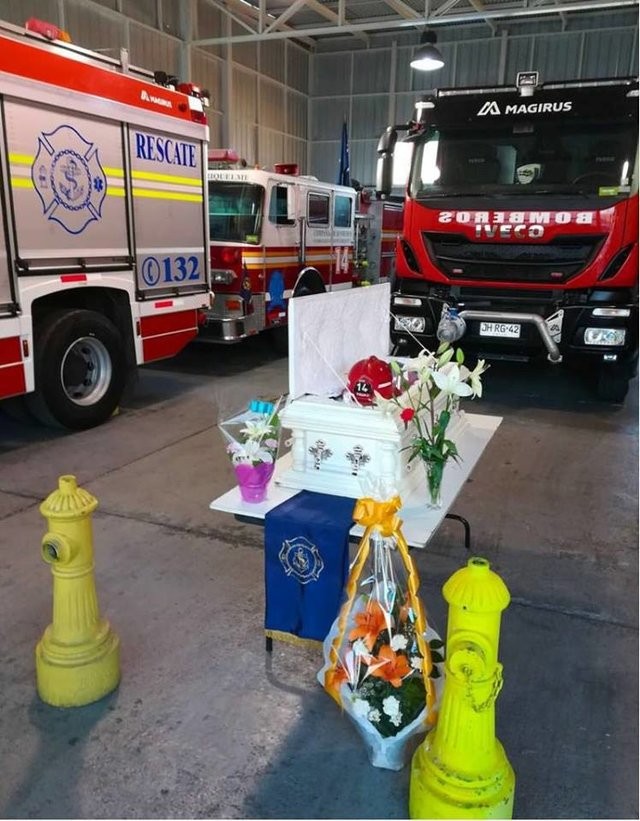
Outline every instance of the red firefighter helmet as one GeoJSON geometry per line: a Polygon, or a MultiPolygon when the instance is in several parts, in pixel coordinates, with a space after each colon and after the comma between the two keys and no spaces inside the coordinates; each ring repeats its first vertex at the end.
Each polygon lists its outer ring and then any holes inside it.
{"type": "Polygon", "coordinates": [[[372,355],[367,359],[359,360],[350,370],[348,376],[348,386],[350,391],[360,405],[372,405],[375,399],[374,391],[378,393],[384,398],[391,398],[393,394],[393,380],[391,368],[388,363],[372,355]]]}

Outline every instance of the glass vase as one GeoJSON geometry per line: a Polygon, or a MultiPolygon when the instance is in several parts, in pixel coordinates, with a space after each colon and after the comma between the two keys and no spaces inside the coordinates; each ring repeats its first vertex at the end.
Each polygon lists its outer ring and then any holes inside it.
{"type": "Polygon", "coordinates": [[[265,463],[254,465],[242,463],[234,466],[234,469],[238,483],[242,500],[251,503],[259,503],[266,500],[268,485],[274,473],[275,462],[265,463]]]}
{"type": "Polygon", "coordinates": [[[445,461],[429,460],[425,462],[425,467],[427,490],[427,503],[430,508],[438,509],[442,507],[442,482],[445,464],[445,461]]]}

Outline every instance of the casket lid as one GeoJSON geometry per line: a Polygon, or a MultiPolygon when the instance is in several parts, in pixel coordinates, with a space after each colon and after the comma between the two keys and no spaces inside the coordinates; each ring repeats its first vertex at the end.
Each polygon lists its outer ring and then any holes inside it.
{"type": "Polygon", "coordinates": [[[390,284],[385,283],[289,299],[289,394],[291,400],[306,394],[333,396],[344,391],[348,372],[357,361],[371,356],[388,357],[390,350],[389,309],[390,305],[390,284]]]}

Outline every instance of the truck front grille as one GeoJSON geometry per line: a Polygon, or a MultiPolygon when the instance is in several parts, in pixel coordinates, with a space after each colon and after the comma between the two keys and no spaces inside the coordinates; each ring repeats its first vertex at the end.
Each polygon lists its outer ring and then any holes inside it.
{"type": "Polygon", "coordinates": [[[452,279],[486,280],[512,282],[561,283],[582,271],[596,254],[604,239],[604,235],[572,236],[558,237],[547,243],[473,242],[462,235],[437,232],[424,232],[423,237],[426,249],[432,261],[441,272],[452,279]]]}

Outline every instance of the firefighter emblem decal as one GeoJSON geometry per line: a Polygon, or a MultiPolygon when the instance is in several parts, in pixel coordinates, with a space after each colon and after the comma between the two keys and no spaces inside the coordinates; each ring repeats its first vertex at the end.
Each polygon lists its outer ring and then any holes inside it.
{"type": "Polygon", "coordinates": [[[279,555],[280,561],[287,576],[293,576],[300,584],[306,584],[311,581],[317,581],[324,567],[324,563],[316,545],[304,537],[300,536],[289,540],[284,540],[279,555]]]}
{"type": "Polygon", "coordinates": [[[34,187],[42,202],[43,212],[47,219],[55,221],[71,234],[80,234],[90,222],[100,219],[102,206],[106,193],[106,178],[98,157],[98,150],[95,144],[84,139],[74,127],[63,125],[50,132],[42,132],[38,139],[38,151],[32,166],[31,174],[34,187]]]}

